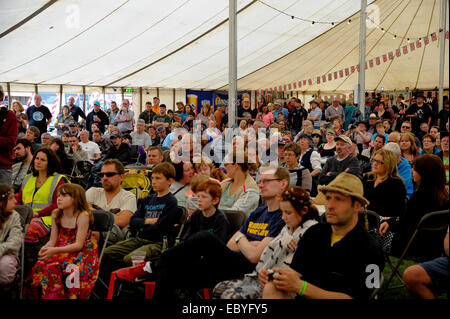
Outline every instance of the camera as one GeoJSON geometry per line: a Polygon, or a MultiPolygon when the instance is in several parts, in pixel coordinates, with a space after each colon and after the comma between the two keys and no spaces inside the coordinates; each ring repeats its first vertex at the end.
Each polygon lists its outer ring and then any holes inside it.
{"type": "Polygon", "coordinates": [[[278,274],[279,273],[275,272],[271,269],[268,270],[269,274],[268,275],[269,281],[273,281],[274,278],[273,277],[274,274],[278,274]]]}

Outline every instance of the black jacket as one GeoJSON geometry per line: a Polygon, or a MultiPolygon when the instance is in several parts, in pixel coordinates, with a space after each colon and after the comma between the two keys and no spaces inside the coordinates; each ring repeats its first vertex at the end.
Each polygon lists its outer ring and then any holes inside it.
{"type": "Polygon", "coordinates": [[[105,158],[105,159],[114,158],[112,159],[117,159],[121,162],[122,162],[124,166],[131,164],[131,149],[129,145],[125,143],[121,143],[121,144],[118,150],[114,145],[110,147],[110,148],[105,158]]]}
{"type": "Polygon", "coordinates": [[[92,135],[91,127],[93,123],[97,123],[98,127],[103,134],[105,131],[105,126],[109,125],[109,119],[106,113],[100,109],[98,112],[92,111],[87,115],[86,122],[86,130],[88,130],[92,135]],[[98,122],[94,121],[94,115],[95,115],[102,121],[98,122]]]}

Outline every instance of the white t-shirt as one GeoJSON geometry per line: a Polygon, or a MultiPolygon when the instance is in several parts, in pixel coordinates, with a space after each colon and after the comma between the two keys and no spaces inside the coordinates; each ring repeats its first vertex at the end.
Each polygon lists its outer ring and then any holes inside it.
{"type": "Polygon", "coordinates": [[[123,210],[128,210],[134,213],[137,209],[137,205],[136,196],[132,193],[123,189],[117,194],[108,205],[104,189],[100,187],[90,187],[86,192],[86,198],[89,203],[98,206],[104,210],[109,211],[112,209],[118,208],[122,211],[123,210]]]}
{"type": "Polygon", "coordinates": [[[97,143],[90,141],[89,141],[86,143],[80,142],[79,144],[82,149],[83,150],[88,154],[88,158],[91,163],[94,161],[90,160],[95,157],[95,154],[101,154],[101,152],[97,143]]]}

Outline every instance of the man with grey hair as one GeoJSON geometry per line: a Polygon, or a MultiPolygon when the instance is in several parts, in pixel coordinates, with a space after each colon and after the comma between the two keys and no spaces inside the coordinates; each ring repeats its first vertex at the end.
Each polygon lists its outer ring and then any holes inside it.
{"type": "Polygon", "coordinates": [[[115,119],[115,121],[122,134],[129,133],[131,133],[132,129],[132,124],[134,120],[134,113],[132,109],[129,109],[130,103],[128,99],[124,99],[122,102],[122,106],[118,114],[115,119]]]}
{"type": "Polygon", "coordinates": [[[391,132],[388,136],[388,142],[392,142],[398,144],[400,143],[400,133],[396,131],[391,132]]]}
{"type": "Polygon", "coordinates": [[[405,183],[406,190],[406,194],[408,198],[411,196],[414,190],[412,175],[411,170],[411,166],[407,159],[401,156],[401,150],[399,145],[395,142],[388,142],[383,148],[390,151],[394,153],[397,158],[397,163],[398,173],[405,183]]]}
{"type": "Polygon", "coordinates": [[[338,119],[341,123],[343,125],[345,121],[345,116],[344,109],[339,103],[339,99],[335,98],[330,106],[326,109],[325,114],[326,120],[330,122],[332,122],[336,119],[338,119]]]}
{"type": "Polygon", "coordinates": [[[49,147],[52,141],[52,139],[51,134],[46,132],[41,135],[41,142],[43,147],[49,147]]]}
{"type": "Polygon", "coordinates": [[[132,144],[134,145],[138,145],[143,146],[144,150],[147,151],[151,145],[152,143],[150,136],[145,131],[145,124],[146,124],[144,119],[139,119],[137,122],[136,131],[135,131],[130,134],[132,138],[132,144]]]}

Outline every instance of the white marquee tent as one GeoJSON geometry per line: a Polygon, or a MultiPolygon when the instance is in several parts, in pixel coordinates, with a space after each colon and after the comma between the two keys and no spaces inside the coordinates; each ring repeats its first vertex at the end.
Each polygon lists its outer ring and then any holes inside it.
{"type": "MultiPolygon", "coordinates": [[[[28,85],[78,87],[131,87],[183,89],[226,89],[228,81],[228,0],[173,0],[169,1],[133,0],[0,0],[0,82],[9,83],[16,88],[28,85]]],[[[358,78],[357,71],[345,77],[345,69],[358,64],[359,26],[360,0],[267,0],[261,1],[237,0],[238,72],[238,90],[253,90],[268,89],[291,84],[291,90],[311,92],[322,91],[336,92],[353,90],[358,78]],[[311,83],[298,88],[297,82],[310,79],[311,83]],[[336,22],[335,26],[322,22],[336,22]],[[298,18],[316,22],[303,21],[298,18]]],[[[431,33],[440,36],[441,0],[369,0],[366,58],[373,61],[366,71],[366,90],[389,90],[409,88],[431,89],[437,87],[439,82],[439,41],[432,41],[431,33]],[[412,42],[421,37],[421,47],[404,53],[403,46],[409,46],[408,36],[412,42]],[[394,57],[383,62],[382,55],[393,51],[394,57]],[[395,56],[396,49],[400,49],[401,56],[395,56]],[[377,66],[376,57],[380,57],[381,63],[377,66]],[[423,43],[428,34],[429,44],[423,43]]],[[[448,52],[447,48],[444,87],[448,88],[448,52]]]]}

